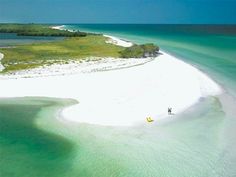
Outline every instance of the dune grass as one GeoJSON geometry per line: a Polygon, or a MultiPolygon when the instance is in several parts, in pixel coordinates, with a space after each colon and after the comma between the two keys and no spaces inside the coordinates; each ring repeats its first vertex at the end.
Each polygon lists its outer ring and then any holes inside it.
{"type": "Polygon", "coordinates": [[[25,69],[29,69],[33,68],[47,64],[58,63],[65,63],[72,60],[79,60],[84,59],[90,57],[113,57],[115,58],[120,56],[120,52],[125,48],[111,44],[108,44],[104,41],[108,40],[104,36],[100,35],[88,35],[85,37],[79,37],[67,38],[63,40],[59,41],[39,43],[30,44],[24,45],[20,45],[10,48],[0,48],[0,52],[4,54],[4,57],[1,62],[5,68],[2,72],[7,72],[25,69]]]}

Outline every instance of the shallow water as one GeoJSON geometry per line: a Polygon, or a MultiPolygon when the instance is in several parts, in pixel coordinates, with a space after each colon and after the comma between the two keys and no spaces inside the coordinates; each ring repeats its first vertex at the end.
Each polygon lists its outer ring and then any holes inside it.
{"type": "MultiPolygon", "coordinates": [[[[0,163],[0,176],[50,176],[58,176],[58,174],[63,174],[70,166],[70,159],[72,155],[73,143],[59,135],[38,128],[35,122],[40,111],[47,111],[50,107],[54,108],[62,106],[54,100],[51,100],[39,98],[35,99],[31,98],[21,98],[17,99],[0,99],[0,150],[1,154],[0,163]]],[[[54,119],[52,110],[47,116],[48,119],[54,119]]]]}
{"type": "Polygon", "coordinates": [[[61,37],[51,37],[35,36],[17,36],[17,34],[15,33],[0,33],[0,47],[8,47],[16,45],[25,44],[29,44],[37,42],[48,42],[57,40],[61,40],[65,38],[61,37]]]}
{"type": "Polygon", "coordinates": [[[79,176],[88,177],[95,176],[99,177],[110,176],[185,176],[232,176],[236,175],[234,167],[236,165],[235,156],[235,151],[236,147],[232,133],[234,133],[235,119],[234,124],[226,118],[221,105],[217,98],[211,97],[207,99],[203,99],[196,105],[182,114],[177,116],[173,116],[173,120],[168,120],[148,125],[130,128],[118,127],[106,127],[83,124],[75,124],[70,122],[66,122],[62,119],[55,119],[54,115],[58,108],[72,102],[62,100],[37,98],[7,99],[1,100],[0,105],[0,111],[1,139],[0,143],[1,157],[0,161],[1,169],[1,176],[79,176]]]}
{"type": "MultiPolygon", "coordinates": [[[[234,95],[236,91],[234,74],[236,68],[235,53],[236,49],[235,42],[235,36],[229,32],[221,37],[215,32],[202,34],[195,30],[190,35],[188,30],[177,32],[169,30],[168,35],[158,32],[155,27],[150,33],[149,27],[137,28],[127,28],[121,26],[109,30],[107,26],[99,27],[101,31],[137,42],[142,43],[146,41],[158,43],[163,49],[182,58],[186,61],[196,66],[209,74],[228,91],[220,96],[201,99],[198,103],[183,113],[166,120],[130,128],[120,127],[108,127],[67,122],[60,118],[58,110],[64,106],[74,104],[72,100],[41,98],[0,99],[0,176],[9,177],[47,176],[86,177],[129,177],[138,176],[142,177],[149,176],[180,177],[236,177],[236,114],[234,109],[235,101],[234,95]]],[[[91,30],[97,30],[95,25],[91,30]]]]}

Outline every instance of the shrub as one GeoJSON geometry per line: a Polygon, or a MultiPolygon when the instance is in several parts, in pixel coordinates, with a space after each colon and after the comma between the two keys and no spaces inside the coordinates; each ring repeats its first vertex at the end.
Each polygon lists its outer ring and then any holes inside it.
{"type": "Polygon", "coordinates": [[[134,45],[121,51],[120,54],[122,58],[135,58],[152,57],[156,57],[159,51],[159,47],[151,43],[150,44],[136,45],[134,45]]]}

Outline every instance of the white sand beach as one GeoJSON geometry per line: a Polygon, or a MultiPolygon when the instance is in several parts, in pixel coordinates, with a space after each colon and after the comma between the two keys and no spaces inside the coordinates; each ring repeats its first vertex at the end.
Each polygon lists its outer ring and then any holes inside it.
{"type": "MultiPolygon", "coordinates": [[[[202,97],[220,94],[222,90],[213,80],[199,70],[188,64],[168,54],[161,52],[162,54],[153,60],[142,65],[121,69],[99,72],[80,73],[41,77],[22,78],[12,79],[4,77],[0,77],[0,97],[19,97],[32,96],[66,98],[76,99],[79,103],[70,107],[66,108],[62,111],[62,115],[63,119],[70,121],[103,125],[122,126],[130,126],[141,123],[146,123],[146,117],[150,116],[155,120],[162,119],[168,117],[167,108],[171,107],[174,114],[177,114],[194,104],[202,97]]],[[[127,41],[117,41],[116,44],[123,44],[127,41]]]]}
{"type": "Polygon", "coordinates": [[[65,28],[65,25],[61,25],[57,26],[52,26],[51,29],[62,30],[72,32],[76,32],[76,30],[69,30],[65,28]]]}
{"type": "Polygon", "coordinates": [[[105,42],[120,46],[125,47],[130,47],[134,44],[132,42],[126,41],[113,36],[107,35],[103,35],[103,36],[108,38],[109,39],[105,42]]]}
{"type": "Polygon", "coordinates": [[[36,68],[32,69],[21,70],[8,73],[9,74],[0,75],[1,80],[2,79],[13,79],[35,77],[41,77],[54,76],[67,75],[83,73],[99,72],[104,71],[114,70],[127,68],[145,64],[146,63],[151,61],[155,59],[151,57],[145,58],[138,58],[140,59],[134,58],[125,59],[123,58],[115,58],[109,57],[105,58],[93,57],[89,57],[79,61],[72,60],[68,60],[66,64],[64,63],[56,63],[49,66],[49,65],[40,66],[36,68]]]}
{"type": "Polygon", "coordinates": [[[51,27],[52,29],[63,30],[64,30],[65,25],[58,25],[60,26],[55,26],[51,27]]]}
{"type": "MultiPolygon", "coordinates": [[[[110,43],[116,45],[124,47],[130,47],[134,44],[132,42],[120,39],[114,36],[104,34],[103,36],[108,38],[108,41],[107,39],[106,43],[110,43]]],[[[72,32],[76,32],[73,30],[69,30],[65,28],[65,25],[61,25],[57,26],[53,26],[50,28],[60,30],[66,30],[72,32]]]]}

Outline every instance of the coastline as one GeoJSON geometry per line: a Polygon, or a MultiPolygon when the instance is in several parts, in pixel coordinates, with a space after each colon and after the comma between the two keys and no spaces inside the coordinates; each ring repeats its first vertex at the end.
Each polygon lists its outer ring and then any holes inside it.
{"type": "MultiPolygon", "coordinates": [[[[124,47],[130,47],[134,44],[133,43],[127,40],[121,39],[114,36],[109,35],[105,34],[101,34],[105,37],[109,39],[105,42],[108,43],[124,47]]],[[[58,26],[52,26],[51,29],[62,30],[66,30],[71,32],[75,32],[76,30],[67,29],[66,26],[67,25],[60,25],[58,26]]],[[[98,34],[100,33],[96,33],[94,34],[98,34]]]]}
{"type": "Polygon", "coordinates": [[[68,121],[114,126],[131,126],[140,123],[145,123],[146,117],[150,116],[155,120],[159,120],[168,116],[167,111],[167,107],[172,107],[174,114],[178,114],[194,104],[202,97],[212,96],[220,94],[223,90],[213,80],[201,71],[171,55],[161,51],[162,55],[145,64],[120,70],[112,70],[105,72],[76,73],[72,75],[67,73],[64,75],[56,76],[24,78],[12,79],[4,79],[0,78],[1,90],[0,97],[11,97],[38,96],[64,98],[72,98],[79,103],[64,109],[61,113],[63,119],[68,121]],[[47,85],[47,89],[41,86],[47,85]],[[18,88],[16,91],[12,88],[18,88]]]}
{"type": "Polygon", "coordinates": [[[73,30],[67,29],[66,30],[65,25],[61,25],[57,26],[52,26],[51,29],[62,30],[72,32],[76,32],[73,30]]]}
{"type": "MultiPolygon", "coordinates": [[[[35,44],[29,44],[22,41],[25,37],[20,37],[18,44],[22,44],[23,48],[1,49],[4,57],[0,62],[5,68],[0,74],[0,144],[1,158],[0,163],[5,177],[20,176],[48,176],[53,177],[64,176],[103,177],[128,175],[127,177],[171,176],[169,177],[194,176],[227,177],[236,174],[236,108],[236,61],[234,56],[236,49],[236,36],[229,36],[227,31],[228,25],[215,25],[211,27],[203,25],[113,24],[67,24],[63,29],[89,32],[86,38],[72,37],[48,40],[43,39],[35,40],[35,44]],[[122,50],[129,51],[139,46],[144,46],[152,43],[160,47],[161,51],[156,53],[157,57],[149,60],[144,58],[125,59],[118,59],[122,54],[122,50]],[[130,49],[105,43],[108,39],[103,34],[113,35],[121,40],[133,42],[134,46],[130,49]],[[223,35],[211,34],[217,31],[219,26],[223,31],[223,35]],[[168,107],[172,107],[172,114],[168,115],[168,107]],[[100,35],[93,35],[92,31],[98,31],[100,35]],[[119,50],[110,50],[114,48],[119,50]]],[[[11,35],[7,36],[3,34],[3,38],[7,38],[7,44],[12,45],[11,35]]],[[[54,33],[70,33],[61,31],[48,29],[54,33]]],[[[47,28],[52,28],[51,24],[41,24],[47,28]]]]}
{"type": "Polygon", "coordinates": [[[103,34],[103,36],[108,38],[108,41],[107,39],[106,43],[110,43],[116,45],[124,47],[130,47],[134,44],[132,42],[123,40],[124,39],[120,39],[116,37],[108,35],[103,34]]]}
{"type": "MultiPolygon", "coordinates": [[[[186,63],[181,61],[176,58],[165,53],[161,57],[147,64],[149,66],[143,70],[144,77],[141,82],[148,85],[139,88],[139,92],[134,94],[131,92],[136,88],[130,89],[128,94],[117,97],[111,102],[118,100],[117,105],[111,108],[110,103],[106,105],[111,112],[103,114],[103,109],[96,111],[98,112],[90,114],[90,119],[84,118],[84,117],[89,110],[89,106],[79,105],[74,105],[65,109],[62,113],[65,120],[103,125],[110,126],[108,125],[117,126],[131,126],[137,124],[144,124],[146,117],[150,116],[155,120],[159,120],[168,117],[167,110],[169,106],[173,108],[174,114],[178,114],[197,103],[201,97],[213,96],[221,94],[222,90],[217,84],[206,75],[197,69],[186,63]],[[150,69],[155,70],[156,77],[152,78],[148,81],[148,76],[144,74],[144,72],[148,72],[150,69]],[[101,118],[106,116],[105,119],[96,120],[95,115],[101,115],[101,118]],[[114,115],[115,119],[108,120],[114,115]],[[125,112],[117,111],[118,110],[125,110],[125,112]],[[156,83],[152,82],[155,78],[156,83]],[[157,86],[152,89],[151,86],[157,86]],[[142,93],[146,91],[146,94],[142,93]]],[[[135,67],[136,71],[144,69],[135,67]]]]}
{"type": "Polygon", "coordinates": [[[64,29],[65,25],[60,25],[58,26],[52,26],[51,29],[64,30],[66,29],[64,29]]]}

